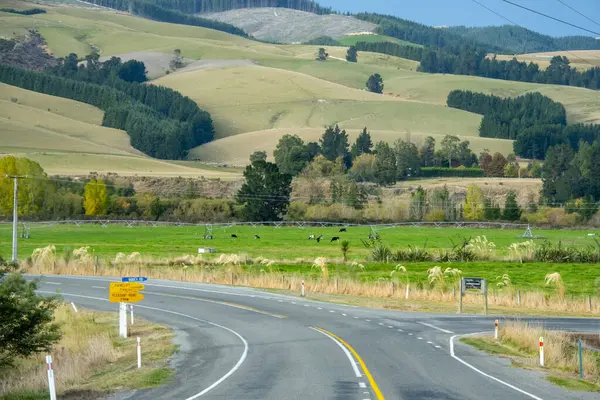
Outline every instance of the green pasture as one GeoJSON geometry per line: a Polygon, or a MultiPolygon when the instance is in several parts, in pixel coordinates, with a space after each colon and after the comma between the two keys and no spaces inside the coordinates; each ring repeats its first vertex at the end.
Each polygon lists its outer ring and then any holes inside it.
{"type": "MultiPolygon", "coordinates": [[[[578,264],[524,263],[505,261],[488,261],[441,263],[437,262],[402,262],[408,271],[406,275],[390,274],[396,265],[370,261],[369,250],[362,244],[361,239],[366,239],[371,229],[366,226],[348,227],[346,232],[339,232],[339,228],[329,227],[299,227],[245,226],[213,226],[213,240],[204,240],[205,226],[185,226],[131,227],[112,225],[104,228],[99,225],[55,225],[31,224],[30,239],[19,239],[19,257],[26,260],[36,248],[55,245],[58,258],[67,250],[89,245],[93,253],[104,259],[113,259],[117,253],[141,252],[142,257],[176,257],[188,254],[196,254],[199,247],[213,247],[216,251],[215,256],[232,253],[245,254],[252,258],[264,257],[276,261],[270,268],[260,264],[244,266],[249,272],[258,273],[262,270],[292,274],[303,274],[307,277],[320,277],[320,270],[311,267],[314,258],[323,257],[329,259],[329,275],[356,278],[367,281],[391,281],[393,277],[400,283],[405,282],[405,276],[414,284],[425,283],[427,279],[427,270],[434,266],[457,268],[463,271],[463,276],[486,277],[496,287],[497,278],[505,274],[509,275],[515,288],[523,290],[554,290],[544,285],[544,277],[549,273],[560,272],[569,295],[595,294],[595,279],[600,276],[600,270],[596,264],[578,264]],[[334,235],[350,242],[349,261],[355,261],[364,265],[364,270],[341,261],[340,243],[329,241],[334,235]],[[320,243],[307,239],[310,234],[325,236],[320,243]],[[254,239],[253,234],[259,235],[261,239],[254,239]],[[232,238],[231,234],[236,234],[238,238],[232,238]]],[[[383,243],[394,249],[405,249],[411,246],[426,247],[431,250],[452,248],[453,243],[483,235],[496,244],[499,256],[506,254],[506,247],[513,243],[525,240],[517,238],[524,230],[502,229],[447,228],[404,227],[378,228],[383,243]]],[[[548,240],[554,243],[560,241],[567,246],[580,246],[595,245],[587,230],[534,230],[534,234],[543,235],[547,239],[537,239],[538,243],[548,240]]],[[[9,257],[11,249],[11,224],[1,224],[0,229],[0,256],[9,257]]]]}
{"type": "Polygon", "coordinates": [[[355,44],[358,42],[366,42],[370,43],[385,42],[390,42],[395,43],[401,45],[419,47],[423,47],[422,45],[402,40],[388,36],[384,35],[374,34],[367,34],[363,35],[349,35],[342,38],[337,39],[340,43],[346,46],[350,46],[355,44]]]}

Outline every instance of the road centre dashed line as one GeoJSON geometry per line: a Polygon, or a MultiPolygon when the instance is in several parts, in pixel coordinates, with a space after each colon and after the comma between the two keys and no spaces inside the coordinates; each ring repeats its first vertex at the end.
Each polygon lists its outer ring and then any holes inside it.
{"type": "Polygon", "coordinates": [[[362,388],[366,388],[366,384],[363,382],[359,382],[359,387],[362,388]]]}
{"type": "Polygon", "coordinates": [[[61,283],[53,282],[44,281],[43,283],[48,284],[57,285],[61,285],[61,283]]]}
{"type": "Polygon", "coordinates": [[[101,289],[108,289],[106,287],[96,286],[92,286],[92,288],[101,289]]]}

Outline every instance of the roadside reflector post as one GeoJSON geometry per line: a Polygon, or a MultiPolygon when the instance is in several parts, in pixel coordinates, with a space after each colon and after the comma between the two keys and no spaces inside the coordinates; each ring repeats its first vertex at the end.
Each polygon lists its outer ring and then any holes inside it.
{"type": "Polygon", "coordinates": [[[119,305],[119,336],[123,338],[127,338],[127,320],[126,307],[126,303],[120,302],[119,305]]]}
{"type": "Polygon", "coordinates": [[[580,338],[578,341],[578,348],[579,368],[579,373],[580,379],[583,379],[584,377],[583,368],[582,349],[582,341],[580,338]]]}
{"type": "Polygon", "coordinates": [[[590,295],[588,295],[588,311],[591,312],[592,312],[592,299],[590,295]]]}
{"type": "Polygon", "coordinates": [[[140,337],[137,337],[137,367],[138,369],[141,368],[141,341],[140,337]]]}
{"type": "Polygon", "coordinates": [[[55,380],[53,371],[52,366],[52,359],[51,355],[47,355],[46,358],[47,369],[49,388],[50,398],[51,400],[55,400],[57,399],[56,395],[55,380]]]}
{"type": "Polygon", "coordinates": [[[495,321],[495,337],[496,341],[498,339],[499,329],[499,322],[497,318],[495,321]]]}
{"type": "Polygon", "coordinates": [[[488,289],[487,280],[485,279],[483,279],[481,289],[484,299],[484,315],[488,315],[488,289]]]}
{"type": "Polygon", "coordinates": [[[409,297],[410,285],[408,282],[406,285],[405,299],[408,300],[409,297]]]}
{"type": "Polygon", "coordinates": [[[544,367],[544,346],[543,337],[540,337],[539,340],[540,362],[540,366],[543,367],[544,367]]]}
{"type": "Polygon", "coordinates": [[[75,302],[71,302],[72,307],[75,313],[79,312],[78,311],[74,303],[75,302]]]}
{"type": "Polygon", "coordinates": [[[463,297],[465,289],[465,282],[464,278],[461,278],[460,282],[459,301],[458,310],[458,314],[462,314],[463,306],[463,297]]]}
{"type": "Polygon", "coordinates": [[[304,280],[302,280],[301,285],[301,297],[304,297],[305,295],[305,284],[304,280]]]}
{"type": "Polygon", "coordinates": [[[134,308],[133,304],[130,304],[130,324],[133,325],[134,325],[134,308]]]}
{"type": "Polygon", "coordinates": [[[520,306],[521,304],[521,294],[520,290],[518,290],[517,295],[517,305],[520,306]]]}
{"type": "Polygon", "coordinates": [[[395,292],[395,283],[393,282],[391,282],[391,295],[394,296],[395,292]]]}

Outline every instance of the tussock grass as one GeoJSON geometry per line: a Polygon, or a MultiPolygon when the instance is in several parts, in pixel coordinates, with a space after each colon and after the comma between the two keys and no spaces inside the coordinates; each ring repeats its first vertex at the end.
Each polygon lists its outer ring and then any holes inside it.
{"type": "Polygon", "coordinates": [[[600,355],[592,350],[583,349],[583,365],[585,382],[576,385],[571,381],[576,381],[579,373],[579,363],[577,353],[577,347],[576,334],[544,329],[540,326],[517,321],[511,321],[505,323],[501,323],[498,341],[488,337],[466,338],[461,340],[489,353],[509,357],[518,365],[533,368],[539,368],[539,338],[544,337],[544,350],[545,360],[543,369],[551,372],[555,377],[549,377],[549,380],[562,386],[579,390],[600,390],[600,355]]]}
{"type": "MultiPolygon", "coordinates": [[[[51,352],[58,395],[74,391],[109,392],[119,389],[132,389],[156,386],[165,382],[172,375],[172,370],[168,368],[168,359],[176,349],[172,342],[173,332],[168,328],[136,318],[136,324],[130,327],[130,337],[126,339],[119,338],[116,326],[117,313],[94,312],[79,308],[78,313],[74,312],[70,305],[65,305],[58,308],[55,314],[55,320],[61,324],[63,337],[53,348],[51,352]],[[143,366],[139,371],[136,367],[136,336],[142,337],[142,342],[153,345],[143,347],[143,366]]],[[[27,393],[47,392],[47,374],[44,354],[39,354],[30,358],[18,360],[16,368],[6,371],[0,371],[0,395],[9,398],[26,398],[27,393]]]]}

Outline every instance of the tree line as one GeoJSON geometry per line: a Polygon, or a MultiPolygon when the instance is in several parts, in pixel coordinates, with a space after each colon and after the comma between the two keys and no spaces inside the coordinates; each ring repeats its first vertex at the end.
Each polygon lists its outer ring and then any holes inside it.
{"type": "Polygon", "coordinates": [[[447,106],[483,115],[479,130],[479,136],[515,140],[513,147],[515,153],[524,158],[544,159],[549,148],[558,144],[565,143],[575,150],[579,148],[581,141],[591,143],[600,138],[600,125],[590,124],[577,124],[567,125],[566,111],[563,105],[539,93],[531,93],[513,98],[501,98],[496,96],[460,90],[454,90],[449,93],[447,100],[447,106]]]}
{"type": "Polygon", "coordinates": [[[448,51],[444,49],[437,49],[429,48],[424,53],[419,66],[419,71],[433,73],[445,73],[463,75],[470,75],[503,80],[584,87],[590,89],[596,90],[600,89],[600,67],[593,67],[581,72],[575,68],[571,68],[569,59],[564,56],[555,56],[551,59],[549,67],[545,70],[541,69],[538,64],[532,63],[520,62],[515,58],[509,61],[498,61],[495,56],[488,58],[485,48],[467,45],[461,47],[456,51],[448,51]]]}
{"type": "Polygon", "coordinates": [[[536,32],[514,25],[504,25],[502,26],[470,27],[460,26],[451,27],[444,29],[450,32],[461,36],[466,39],[478,42],[488,48],[493,45],[499,46],[513,54],[548,52],[564,50],[589,50],[600,49],[600,42],[589,36],[579,36],[553,37],[536,32]]]}
{"type": "MultiPolygon", "coordinates": [[[[103,125],[127,131],[133,147],[151,156],[166,159],[180,159],[186,156],[188,149],[214,139],[214,128],[209,114],[198,108],[195,102],[168,88],[129,82],[120,79],[118,75],[124,65],[118,60],[111,58],[108,77],[102,84],[86,82],[87,77],[99,77],[102,72],[88,74],[90,68],[83,66],[79,67],[67,66],[77,58],[74,54],[62,61],[57,69],[46,72],[33,71],[0,64],[0,80],[5,83],[38,92],[79,101],[93,105],[105,111],[103,125]],[[70,79],[60,75],[65,73],[70,79]]],[[[130,66],[140,65],[128,61],[130,66]]],[[[101,71],[103,67],[93,66],[101,71]]]]}
{"type": "Polygon", "coordinates": [[[4,12],[17,14],[24,15],[31,15],[42,14],[47,13],[45,9],[38,8],[34,8],[22,10],[18,10],[11,8],[0,8],[0,12],[4,12]]]}
{"type": "Polygon", "coordinates": [[[412,60],[417,61],[421,61],[424,49],[421,47],[406,45],[402,45],[391,42],[367,42],[361,41],[354,45],[358,51],[362,51],[375,52],[389,55],[412,60]]]}

